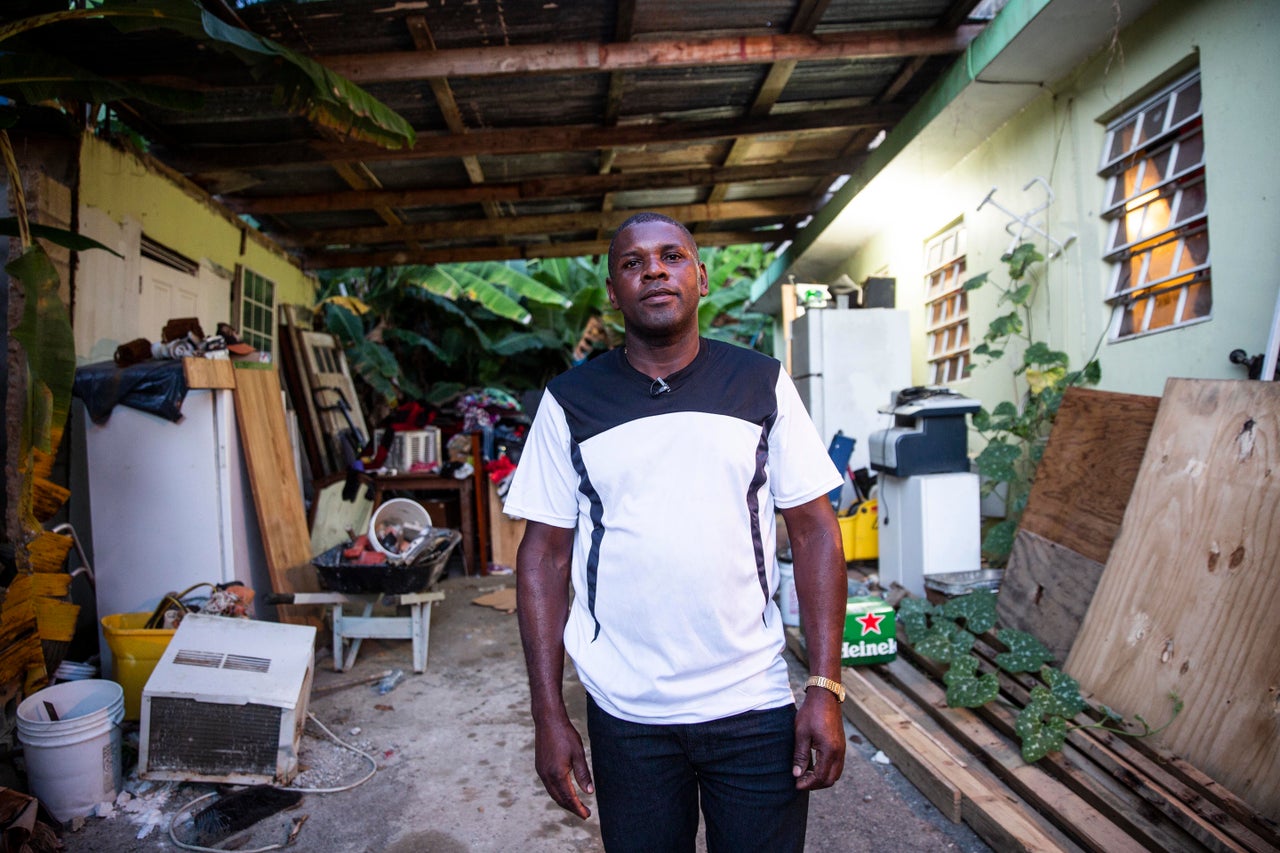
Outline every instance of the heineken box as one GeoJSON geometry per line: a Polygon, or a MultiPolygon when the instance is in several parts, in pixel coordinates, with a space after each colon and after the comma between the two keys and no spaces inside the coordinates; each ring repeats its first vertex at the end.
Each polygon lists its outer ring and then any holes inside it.
{"type": "Polygon", "coordinates": [[[842,665],[849,666],[886,663],[895,659],[897,650],[894,608],[876,596],[870,595],[848,598],[842,648],[842,665]]]}

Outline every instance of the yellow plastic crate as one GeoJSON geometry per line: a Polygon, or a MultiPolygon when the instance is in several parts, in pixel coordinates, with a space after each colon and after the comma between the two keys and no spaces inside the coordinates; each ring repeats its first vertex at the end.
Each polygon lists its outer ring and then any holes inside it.
{"type": "Polygon", "coordinates": [[[878,499],[863,501],[851,514],[839,517],[845,562],[872,560],[878,559],[878,499]]]}
{"type": "Polygon", "coordinates": [[[152,614],[144,612],[107,615],[101,618],[104,636],[112,656],[113,679],[123,687],[125,702],[125,720],[139,720],[142,692],[151,674],[168,645],[175,631],[162,629],[148,629],[143,627],[152,614]]]}

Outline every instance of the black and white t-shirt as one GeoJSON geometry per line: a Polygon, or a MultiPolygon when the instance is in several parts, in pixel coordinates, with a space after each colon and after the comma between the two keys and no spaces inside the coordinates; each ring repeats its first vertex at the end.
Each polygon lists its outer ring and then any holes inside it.
{"type": "Polygon", "coordinates": [[[572,567],[574,597],[564,639],[583,685],[602,708],[616,717],[642,723],[692,723],[791,703],[780,611],[771,599],[777,588],[775,509],[800,505],[832,491],[842,480],[789,378],[777,360],[739,347],[704,339],[693,363],[658,383],[631,367],[618,348],[555,378],[542,398],[506,501],[504,513],[562,528],[576,528],[572,567]]]}

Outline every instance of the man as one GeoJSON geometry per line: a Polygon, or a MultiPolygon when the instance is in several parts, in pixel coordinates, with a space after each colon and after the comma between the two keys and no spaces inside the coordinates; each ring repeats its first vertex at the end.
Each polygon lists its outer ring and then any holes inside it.
{"type": "Polygon", "coordinates": [[[590,813],[575,789],[597,796],[603,841],[610,851],[693,851],[701,799],[709,851],[802,851],[809,791],[832,785],[842,773],[844,753],[839,657],[847,582],[839,531],[827,494],[842,481],[779,362],[752,351],[699,338],[697,310],[709,284],[694,239],[683,225],[665,216],[642,212],[622,223],[609,250],[608,296],[625,318],[625,344],[557,377],[544,394],[503,511],[529,520],[516,562],[520,626],[530,681],[537,772],[555,803],[585,819],[590,813]],[[778,586],[774,510],[782,512],[791,540],[796,584],[813,676],[798,712],[790,689],[781,616],[771,597],[778,586]],[[587,692],[591,769],[562,697],[563,659],[567,649],[587,692]]]}

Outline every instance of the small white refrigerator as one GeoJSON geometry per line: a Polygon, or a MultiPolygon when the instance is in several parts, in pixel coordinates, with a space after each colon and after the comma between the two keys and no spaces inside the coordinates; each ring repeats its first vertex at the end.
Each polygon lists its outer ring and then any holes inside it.
{"type": "MultiPolygon", "coordinates": [[[[857,309],[851,308],[810,309],[794,321],[792,329],[791,377],[824,442],[828,445],[839,430],[856,441],[847,469],[869,468],[869,434],[892,425],[892,417],[877,412],[890,402],[890,393],[911,386],[909,314],[903,310],[880,308],[857,309]]],[[[852,498],[847,472],[841,507],[846,506],[852,498]]]]}
{"type": "MultiPolygon", "coordinates": [[[[87,512],[98,616],[153,611],[167,592],[179,593],[196,584],[241,581],[261,596],[272,591],[237,425],[232,391],[191,389],[183,399],[181,421],[174,423],[162,417],[117,404],[104,424],[92,423],[81,401],[74,401],[83,454],[73,474],[72,491],[82,505],[72,513],[83,520],[87,512]]],[[[109,651],[99,630],[104,672],[110,672],[109,651]]],[[[256,619],[266,616],[256,607],[256,619]]]]}

